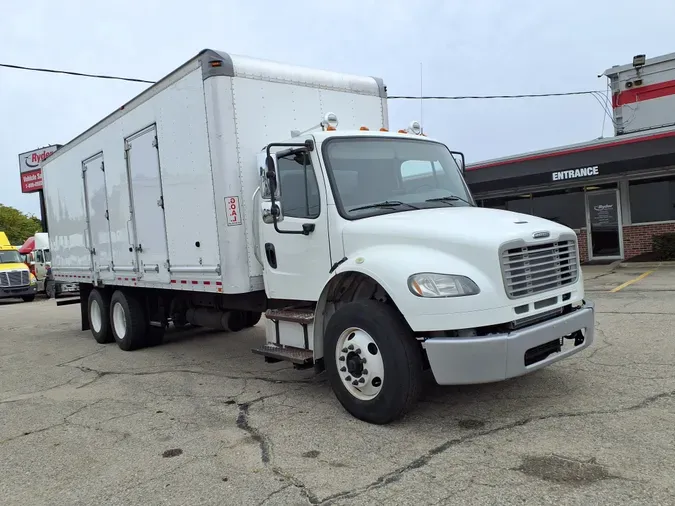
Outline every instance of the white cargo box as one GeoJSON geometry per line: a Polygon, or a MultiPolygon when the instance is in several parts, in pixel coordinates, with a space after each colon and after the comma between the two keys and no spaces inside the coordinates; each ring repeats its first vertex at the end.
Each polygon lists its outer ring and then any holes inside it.
{"type": "Polygon", "coordinates": [[[49,221],[53,274],[60,280],[236,294],[263,289],[262,268],[254,256],[254,235],[251,200],[259,182],[257,155],[267,143],[289,138],[293,130],[305,131],[317,125],[328,111],[338,114],[341,129],[357,129],[364,124],[371,129],[387,127],[386,90],[380,79],[322,71],[205,50],[53,154],[43,165],[44,191],[49,221]]]}

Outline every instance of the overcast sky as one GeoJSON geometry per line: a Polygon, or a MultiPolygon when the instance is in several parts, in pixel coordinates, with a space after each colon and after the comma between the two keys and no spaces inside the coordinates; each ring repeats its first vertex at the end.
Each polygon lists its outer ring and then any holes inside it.
{"type": "MultiPolygon", "coordinates": [[[[424,94],[458,95],[557,92],[591,89],[606,90],[606,79],[596,76],[613,65],[630,63],[634,54],[644,53],[651,57],[675,51],[672,22],[675,17],[675,3],[671,0],[614,1],[604,0],[569,0],[563,3],[528,0],[507,1],[365,0],[314,1],[228,0],[117,0],[109,2],[74,0],[20,2],[4,0],[0,10],[0,63],[157,79],[205,48],[332,70],[383,77],[391,94],[419,94],[419,63],[423,64],[424,94]]],[[[38,195],[21,195],[17,153],[54,143],[64,143],[142,91],[146,85],[22,71],[0,68],[0,203],[39,215],[38,195]]],[[[598,138],[603,132],[603,110],[591,96],[510,100],[426,101],[423,111],[424,130],[475,161],[598,138]]],[[[401,128],[420,116],[419,102],[390,101],[390,128],[401,128]]],[[[603,135],[612,135],[611,123],[607,121],[603,135]]]]}

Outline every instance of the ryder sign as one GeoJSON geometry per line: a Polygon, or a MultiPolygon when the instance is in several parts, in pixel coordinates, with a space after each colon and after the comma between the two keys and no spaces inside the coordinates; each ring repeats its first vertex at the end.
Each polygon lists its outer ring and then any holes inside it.
{"type": "Polygon", "coordinates": [[[19,155],[19,162],[21,182],[21,191],[24,193],[30,193],[38,191],[43,189],[41,163],[48,157],[55,152],[59,145],[53,145],[23,153],[19,155]]]}

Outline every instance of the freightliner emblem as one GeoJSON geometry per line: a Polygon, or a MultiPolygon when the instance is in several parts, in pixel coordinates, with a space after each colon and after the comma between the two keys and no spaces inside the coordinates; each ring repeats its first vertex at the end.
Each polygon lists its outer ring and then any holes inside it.
{"type": "Polygon", "coordinates": [[[539,231],[534,233],[533,232],[532,237],[535,239],[549,238],[550,234],[548,231],[539,231]]]}

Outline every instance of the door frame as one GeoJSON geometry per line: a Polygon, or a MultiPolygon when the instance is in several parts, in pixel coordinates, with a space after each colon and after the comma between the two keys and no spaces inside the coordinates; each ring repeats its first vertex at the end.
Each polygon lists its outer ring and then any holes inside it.
{"type": "Polygon", "coordinates": [[[587,253],[589,261],[596,260],[624,260],[623,224],[621,200],[619,188],[611,188],[589,191],[585,190],[585,206],[587,238],[587,253]],[[614,194],[617,207],[617,224],[619,236],[619,243],[620,251],[619,255],[603,256],[593,256],[592,231],[590,217],[589,195],[596,195],[598,194],[614,194]]]}

